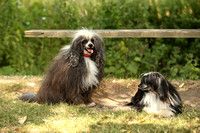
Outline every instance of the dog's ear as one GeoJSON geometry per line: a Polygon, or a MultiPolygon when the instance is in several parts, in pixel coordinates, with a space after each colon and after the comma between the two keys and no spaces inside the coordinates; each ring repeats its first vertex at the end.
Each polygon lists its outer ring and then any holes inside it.
{"type": "Polygon", "coordinates": [[[158,85],[157,83],[158,87],[157,92],[158,93],[160,98],[162,101],[166,101],[168,96],[168,92],[167,94],[168,90],[168,86],[169,88],[167,80],[163,78],[159,78],[158,85]]]}
{"type": "Polygon", "coordinates": [[[95,35],[94,37],[94,41],[96,52],[94,54],[93,60],[94,60],[98,68],[100,68],[104,67],[103,64],[104,66],[105,56],[105,52],[103,39],[98,35],[95,35]]]}
{"type": "Polygon", "coordinates": [[[65,56],[65,59],[69,60],[68,61],[68,65],[71,67],[77,67],[79,63],[79,59],[81,54],[82,54],[83,50],[83,47],[81,43],[82,39],[82,36],[80,36],[76,38],[72,41],[72,44],[70,48],[69,49],[69,50],[65,56]]]}
{"type": "Polygon", "coordinates": [[[77,67],[77,66],[79,62],[79,56],[76,51],[75,51],[71,49],[65,56],[65,59],[68,60],[68,65],[71,67],[77,67]]]}
{"type": "Polygon", "coordinates": [[[83,38],[84,37],[80,36],[75,38],[74,39],[72,42],[71,49],[73,53],[74,51],[79,55],[83,54],[83,47],[82,42],[83,38]]]}
{"type": "Polygon", "coordinates": [[[105,58],[104,60],[105,56],[104,58],[105,55],[102,53],[105,51],[100,51],[98,52],[97,53],[95,58],[95,62],[98,68],[99,67],[104,67],[101,65],[104,65],[105,58]]]}

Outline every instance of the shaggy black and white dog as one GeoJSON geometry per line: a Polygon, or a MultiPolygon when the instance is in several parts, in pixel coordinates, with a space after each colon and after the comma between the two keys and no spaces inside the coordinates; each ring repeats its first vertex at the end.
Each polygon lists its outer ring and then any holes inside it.
{"type": "Polygon", "coordinates": [[[91,96],[94,89],[97,88],[103,76],[104,64],[105,56],[104,43],[101,37],[97,34],[89,30],[84,29],[79,31],[75,34],[71,45],[68,45],[61,49],[60,53],[56,56],[50,68],[47,72],[46,77],[45,77],[37,94],[29,92],[22,94],[19,99],[31,102],[46,103],[51,104],[62,102],[66,102],[66,103],[78,105],[83,103],[87,105],[96,103],[92,102],[91,96]]]}
{"type": "Polygon", "coordinates": [[[141,82],[138,86],[138,90],[134,97],[132,97],[131,103],[130,103],[126,105],[133,106],[139,111],[141,111],[143,110],[150,114],[157,115],[163,117],[168,117],[173,116],[177,114],[182,113],[182,101],[178,93],[175,88],[163,75],[158,72],[150,72],[144,74],[141,80],[141,82]]]}

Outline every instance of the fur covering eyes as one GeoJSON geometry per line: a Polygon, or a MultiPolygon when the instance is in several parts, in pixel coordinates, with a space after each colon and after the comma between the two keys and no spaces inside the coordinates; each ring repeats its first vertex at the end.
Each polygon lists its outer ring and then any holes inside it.
{"type": "Polygon", "coordinates": [[[180,97],[178,92],[177,92],[175,87],[161,74],[158,72],[150,72],[144,74],[139,85],[138,86],[138,90],[135,95],[136,96],[133,96],[130,103],[126,105],[135,107],[138,111],[142,111],[143,110],[150,114],[157,115],[163,117],[168,117],[176,115],[182,113],[182,101],[180,97]]]}
{"type": "Polygon", "coordinates": [[[53,104],[61,102],[65,102],[69,104],[89,104],[93,103],[91,98],[93,90],[98,87],[102,79],[103,75],[105,56],[104,43],[101,37],[97,34],[89,30],[84,29],[77,32],[74,37],[71,44],[66,46],[61,49],[59,54],[55,58],[47,72],[45,77],[37,94],[29,92],[22,94],[19,98],[26,101],[33,102],[53,104]]]}

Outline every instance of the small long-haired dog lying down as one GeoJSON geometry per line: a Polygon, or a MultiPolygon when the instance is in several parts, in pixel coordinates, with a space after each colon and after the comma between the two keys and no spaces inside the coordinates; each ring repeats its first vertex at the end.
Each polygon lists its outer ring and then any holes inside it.
{"type": "Polygon", "coordinates": [[[104,43],[101,37],[97,34],[89,30],[84,29],[77,32],[74,37],[71,45],[68,45],[61,49],[60,53],[56,56],[51,66],[47,72],[46,77],[45,77],[37,94],[30,92],[25,93],[18,98],[25,101],[33,102],[53,104],[61,102],[65,102],[69,104],[73,104],[78,105],[83,103],[87,105],[96,104],[92,101],[91,96],[94,89],[97,88],[103,76],[104,65],[105,55],[104,47],[104,43]]]}
{"type": "Polygon", "coordinates": [[[175,88],[163,75],[158,72],[150,72],[144,74],[141,80],[141,82],[138,86],[138,90],[134,97],[132,97],[131,102],[128,104],[126,105],[135,107],[138,111],[142,111],[143,110],[150,114],[157,115],[161,117],[168,117],[173,116],[177,114],[182,113],[182,101],[178,93],[175,88]]]}

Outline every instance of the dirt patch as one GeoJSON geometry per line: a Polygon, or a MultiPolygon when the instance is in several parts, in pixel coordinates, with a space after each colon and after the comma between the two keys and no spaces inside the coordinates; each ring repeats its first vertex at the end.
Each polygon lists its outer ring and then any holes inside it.
{"type": "MultiPolygon", "coordinates": [[[[136,79],[134,80],[114,79],[109,79],[107,80],[103,80],[103,82],[101,84],[100,89],[97,90],[93,97],[95,102],[104,104],[106,107],[113,108],[122,108],[126,103],[130,102],[132,96],[134,96],[137,91],[137,85],[139,84],[140,80],[136,79]]],[[[194,108],[200,109],[200,81],[186,80],[188,81],[171,81],[172,83],[177,89],[184,103],[184,106],[187,108],[196,107],[194,108]]]]}
{"type": "MultiPolygon", "coordinates": [[[[127,109],[127,108],[123,106],[130,101],[131,97],[134,96],[137,90],[137,86],[141,80],[137,79],[104,79],[101,83],[100,87],[95,92],[93,96],[93,100],[97,103],[104,105],[105,108],[114,109],[127,109]]],[[[194,107],[198,109],[200,109],[200,81],[186,80],[188,81],[172,81],[172,84],[177,88],[184,103],[186,108],[194,107]]],[[[16,96],[21,94],[21,93],[29,91],[33,92],[37,92],[41,83],[42,79],[41,77],[28,77],[30,76],[19,77],[15,76],[13,77],[3,76],[5,77],[0,77],[0,85],[9,85],[10,86],[18,84],[22,85],[21,89],[19,89],[15,92],[16,96]]],[[[0,86],[0,91],[3,91],[2,87],[0,86]]]]}
{"type": "Polygon", "coordinates": [[[139,80],[121,79],[107,79],[102,81],[100,86],[99,89],[96,90],[93,96],[93,100],[97,103],[103,104],[106,108],[113,109],[126,109],[128,108],[123,106],[129,102],[130,102],[131,97],[136,93],[137,89],[136,89],[139,83],[139,80]]]}
{"type": "Polygon", "coordinates": [[[200,109],[200,81],[195,81],[189,80],[182,83],[183,85],[184,83],[184,86],[178,87],[177,88],[184,103],[186,107],[198,107],[196,108],[200,109]]]}

